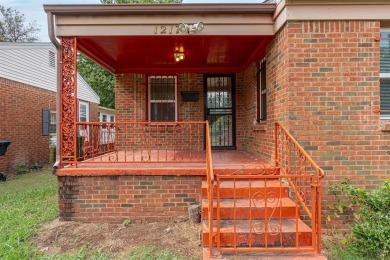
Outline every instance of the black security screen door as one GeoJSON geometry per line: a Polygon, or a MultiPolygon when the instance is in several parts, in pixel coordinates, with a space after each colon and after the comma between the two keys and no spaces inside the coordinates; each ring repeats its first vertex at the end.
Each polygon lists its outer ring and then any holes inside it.
{"type": "Polygon", "coordinates": [[[205,78],[205,110],[206,114],[205,117],[209,122],[210,126],[211,144],[213,149],[235,149],[235,119],[234,112],[235,108],[234,87],[234,76],[230,75],[206,75],[205,78]]]}

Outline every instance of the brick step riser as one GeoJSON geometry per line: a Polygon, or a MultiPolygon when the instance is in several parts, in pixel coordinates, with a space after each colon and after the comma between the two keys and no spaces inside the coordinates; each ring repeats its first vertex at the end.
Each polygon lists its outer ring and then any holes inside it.
{"type": "MultiPolygon", "coordinates": [[[[271,194],[276,197],[281,198],[287,198],[288,196],[289,189],[286,187],[282,187],[281,189],[278,187],[272,187],[265,189],[264,187],[258,188],[251,188],[251,190],[248,189],[250,188],[236,188],[236,192],[234,194],[234,189],[229,187],[230,188],[220,188],[220,198],[224,199],[226,198],[230,199],[235,198],[237,199],[242,198],[248,198],[252,197],[257,193],[261,194],[267,192],[267,194],[271,194]]],[[[202,197],[203,199],[207,199],[207,188],[202,187],[202,197]]],[[[218,195],[214,194],[214,198],[218,197],[216,196],[218,195]]]]}
{"type": "MultiPolygon", "coordinates": [[[[296,238],[295,233],[282,233],[282,239],[280,238],[280,234],[275,235],[267,234],[267,247],[277,247],[281,248],[281,243],[285,247],[296,247],[296,238]]],[[[249,242],[251,238],[251,246],[254,247],[265,247],[265,234],[252,234],[251,236],[247,233],[243,234],[237,233],[236,238],[237,247],[250,247],[249,242]]],[[[222,233],[220,239],[221,247],[233,247],[235,241],[235,237],[234,233],[222,233]]],[[[308,232],[298,234],[298,243],[300,247],[306,247],[312,245],[312,234],[308,232]]],[[[203,233],[203,246],[208,248],[209,237],[209,233],[203,233]]],[[[216,242],[213,242],[214,246],[218,246],[216,242]]]]}
{"type": "MultiPolygon", "coordinates": [[[[298,216],[295,207],[282,207],[274,208],[270,207],[266,210],[263,208],[252,208],[251,210],[248,208],[236,208],[236,210],[233,208],[220,208],[220,218],[225,220],[227,219],[234,220],[234,211],[236,211],[236,215],[235,219],[249,220],[250,218],[254,219],[255,218],[265,218],[267,214],[268,219],[292,218],[295,219],[296,215],[298,219],[300,216],[298,210],[298,216]]],[[[202,219],[207,221],[208,217],[208,207],[202,207],[202,219]]],[[[215,220],[217,216],[217,210],[218,209],[214,208],[213,215],[215,220]]]]}

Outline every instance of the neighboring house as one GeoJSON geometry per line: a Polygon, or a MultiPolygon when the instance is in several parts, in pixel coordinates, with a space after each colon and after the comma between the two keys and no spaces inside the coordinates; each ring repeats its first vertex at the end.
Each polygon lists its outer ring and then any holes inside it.
{"type": "MultiPolygon", "coordinates": [[[[99,122],[115,122],[115,109],[99,106],[99,122]]],[[[105,127],[101,129],[101,144],[106,145],[113,145],[115,141],[115,131],[113,128],[110,132],[110,127],[105,127]]]]}
{"type": "MultiPolygon", "coordinates": [[[[63,67],[67,68],[78,61],[71,55],[78,49],[115,75],[115,122],[110,124],[90,123],[97,133],[104,131],[115,133],[115,143],[107,148],[99,139],[100,134],[94,134],[92,149],[81,161],[74,156],[77,145],[73,130],[81,125],[72,114],[63,116],[68,123],[60,137],[64,145],[58,170],[60,214],[62,220],[121,222],[125,219],[146,219],[161,220],[186,216],[190,204],[201,204],[203,224],[203,245],[222,252],[265,251],[289,252],[306,251],[321,252],[321,225],[328,229],[341,228],[346,216],[335,222],[327,218],[333,213],[330,207],[336,200],[327,189],[328,185],[338,183],[344,178],[350,178],[353,185],[373,189],[390,176],[390,50],[390,3],[386,0],[371,1],[365,0],[334,1],[328,0],[282,0],[275,3],[257,4],[108,5],[44,5],[51,25],[51,39],[60,38],[62,50],[63,67]]],[[[62,87],[64,92],[75,91],[74,69],[63,78],[62,87]]],[[[63,94],[64,111],[75,104],[75,98],[63,94]]]]}
{"type": "Polygon", "coordinates": [[[113,109],[105,107],[99,106],[99,122],[115,122],[115,109],[113,109]]]}
{"type": "MultiPolygon", "coordinates": [[[[12,141],[5,156],[0,156],[0,173],[13,174],[17,165],[29,165],[37,163],[45,165],[49,163],[49,145],[55,145],[56,141],[56,103],[57,79],[57,69],[56,50],[51,43],[20,43],[0,42],[0,130],[0,138],[12,141]]],[[[78,121],[97,121],[100,98],[84,80],[79,74],[78,78],[78,104],[79,108],[78,121]]]]}

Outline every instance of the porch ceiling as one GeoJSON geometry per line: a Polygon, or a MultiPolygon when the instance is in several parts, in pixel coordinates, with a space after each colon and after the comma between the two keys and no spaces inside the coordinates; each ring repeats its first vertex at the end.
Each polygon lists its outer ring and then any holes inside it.
{"type": "Polygon", "coordinates": [[[211,73],[230,73],[242,71],[251,62],[264,56],[266,44],[272,39],[274,32],[274,15],[276,8],[276,4],[171,4],[139,5],[135,4],[121,5],[43,5],[48,15],[49,25],[49,33],[52,33],[51,38],[58,37],[77,37],[78,49],[113,73],[171,73],[188,72],[211,73]],[[205,25],[203,30],[194,34],[189,34],[178,31],[178,24],[185,23],[190,25],[201,22],[205,25]],[[185,52],[185,59],[176,63],[173,55],[175,51],[185,52]]]}
{"type": "Polygon", "coordinates": [[[221,35],[215,35],[161,36],[77,36],[78,49],[113,73],[117,74],[122,73],[173,73],[188,72],[211,73],[229,73],[238,72],[244,70],[252,61],[260,59],[265,56],[265,48],[272,38],[272,36],[246,35],[229,35],[225,36],[221,35]],[[185,59],[176,63],[174,56],[174,52],[181,52],[185,53],[185,59]]]}

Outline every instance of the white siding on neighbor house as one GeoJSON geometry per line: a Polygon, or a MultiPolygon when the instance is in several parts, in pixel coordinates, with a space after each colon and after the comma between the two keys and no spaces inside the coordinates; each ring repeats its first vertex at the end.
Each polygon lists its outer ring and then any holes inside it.
{"type": "MultiPolygon", "coordinates": [[[[57,91],[56,83],[57,71],[56,67],[52,67],[50,63],[50,52],[54,53],[54,58],[57,58],[55,47],[50,43],[16,43],[0,42],[0,77],[23,83],[37,87],[55,92],[57,91]]],[[[100,104],[100,98],[78,73],[77,95],[79,99],[90,102],[100,104]]],[[[57,66],[57,62],[54,62],[55,66],[57,66]]]]}

